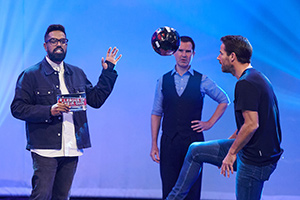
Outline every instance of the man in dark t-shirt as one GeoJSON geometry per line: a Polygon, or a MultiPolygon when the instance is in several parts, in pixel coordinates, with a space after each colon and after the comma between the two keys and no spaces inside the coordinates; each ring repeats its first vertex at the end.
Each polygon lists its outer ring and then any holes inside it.
{"type": "Polygon", "coordinates": [[[281,133],[278,115],[278,107],[277,100],[269,80],[261,73],[255,69],[250,67],[243,72],[236,85],[235,92],[235,109],[236,123],[239,130],[245,122],[243,115],[243,111],[252,111],[259,120],[258,127],[248,143],[242,148],[240,157],[245,163],[258,166],[264,166],[278,161],[282,152],[280,148],[281,133]]]}
{"type": "Polygon", "coordinates": [[[222,66],[222,72],[226,73],[230,73],[238,79],[235,89],[235,94],[234,105],[237,128],[235,132],[228,139],[203,142],[196,142],[191,144],[175,186],[169,194],[167,200],[178,200],[184,198],[191,185],[197,177],[202,168],[203,163],[209,163],[217,166],[221,168],[221,172],[225,177],[230,176],[230,172],[237,171],[236,180],[236,198],[239,200],[260,200],[263,186],[275,169],[278,161],[283,151],[280,146],[281,140],[281,132],[277,99],[270,82],[263,74],[252,67],[250,61],[252,54],[252,47],[247,38],[240,36],[225,36],[221,38],[222,44],[220,48],[220,53],[217,59],[222,66]]]}

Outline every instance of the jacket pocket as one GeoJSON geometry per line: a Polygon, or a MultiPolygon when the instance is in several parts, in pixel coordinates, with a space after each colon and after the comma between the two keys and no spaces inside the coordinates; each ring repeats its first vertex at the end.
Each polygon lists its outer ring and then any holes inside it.
{"type": "Polygon", "coordinates": [[[54,94],[54,90],[52,89],[43,88],[39,88],[34,91],[36,100],[36,104],[45,105],[52,105],[56,103],[56,95],[54,94]]]}

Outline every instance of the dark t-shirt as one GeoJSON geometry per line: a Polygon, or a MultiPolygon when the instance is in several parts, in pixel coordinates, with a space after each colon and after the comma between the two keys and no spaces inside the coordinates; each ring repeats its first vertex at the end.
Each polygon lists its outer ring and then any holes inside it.
{"type": "Polygon", "coordinates": [[[246,110],[258,112],[259,123],[259,127],[250,140],[240,152],[240,157],[243,162],[253,165],[262,166],[277,162],[283,151],[280,147],[281,139],[281,130],[279,120],[278,103],[270,82],[262,73],[252,68],[250,68],[245,70],[236,84],[235,91],[235,98],[234,103],[236,120],[238,131],[244,123],[244,119],[241,113],[246,110]]]}

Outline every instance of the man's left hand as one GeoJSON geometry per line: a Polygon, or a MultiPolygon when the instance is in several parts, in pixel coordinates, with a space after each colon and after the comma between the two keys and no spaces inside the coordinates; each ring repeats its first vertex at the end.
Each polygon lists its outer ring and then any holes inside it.
{"type": "Polygon", "coordinates": [[[212,124],[211,123],[198,120],[194,120],[190,122],[193,124],[191,127],[193,130],[194,131],[200,132],[208,130],[212,127],[212,124]]]}
{"type": "Polygon", "coordinates": [[[113,49],[110,47],[107,52],[106,58],[105,61],[103,57],[102,56],[102,61],[101,59],[103,69],[107,69],[108,67],[107,63],[104,62],[107,61],[108,61],[114,64],[115,66],[116,64],[120,59],[122,56],[122,54],[120,54],[116,59],[116,56],[119,50],[115,47],[113,49]]]}

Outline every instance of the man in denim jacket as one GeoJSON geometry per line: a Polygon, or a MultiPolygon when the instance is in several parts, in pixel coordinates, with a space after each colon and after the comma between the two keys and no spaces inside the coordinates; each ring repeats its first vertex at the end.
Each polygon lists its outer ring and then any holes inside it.
{"type": "Polygon", "coordinates": [[[41,62],[23,71],[19,77],[16,85],[15,96],[11,105],[11,109],[12,115],[18,119],[24,120],[26,124],[27,149],[31,151],[34,173],[32,179],[32,190],[30,199],[38,199],[43,200],[52,199],[63,200],[68,199],[70,189],[76,169],[78,161],[78,156],[83,155],[83,148],[91,147],[86,114],[85,109],[71,113],[69,105],[57,101],[57,95],[78,94],[84,94],[86,97],[86,103],[93,108],[98,108],[103,104],[110,94],[112,90],[118,75],[114,68],[121,56],[116,57],[118,50],[109,48],[106,59],[102,58],[102,72],[97,83],[94,87],[87,78],[84,72],[78,67],[63,62],[66,55],[68,40],[66,37],[65,29],[62,25],[56,24],[49,26],[45,34],[45,41],[44,45],[47,55],[41,62]]]}

